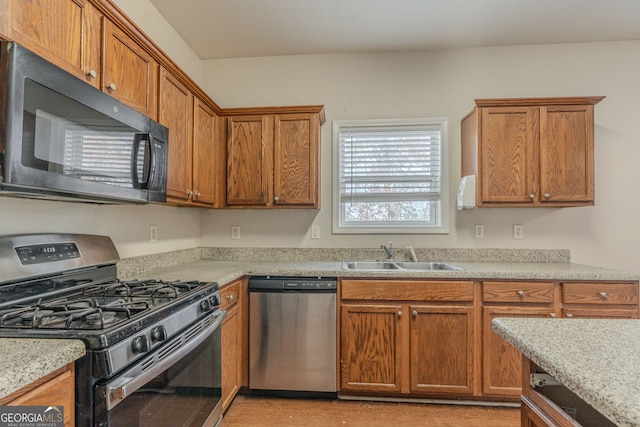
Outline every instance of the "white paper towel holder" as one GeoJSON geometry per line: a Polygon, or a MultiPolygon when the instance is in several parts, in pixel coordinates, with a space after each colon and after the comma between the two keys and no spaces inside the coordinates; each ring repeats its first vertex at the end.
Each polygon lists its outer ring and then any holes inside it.
{"type": "Polygon", "coordinates": [[[472,209],[476,208],[476,175],[468,175],[462,177],[460,181],[457,196],[457,210],[468,209],[472,209]]]}

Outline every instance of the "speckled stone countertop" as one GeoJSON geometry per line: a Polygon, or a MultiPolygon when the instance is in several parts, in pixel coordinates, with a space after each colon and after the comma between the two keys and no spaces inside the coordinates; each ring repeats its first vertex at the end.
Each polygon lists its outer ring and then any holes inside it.
{"type": "Polygon", "coordinates": [[[378,271],[360,271],[344,270],[341,262],[324,262],[314,261],[306,262],[260,261],[226,261],[200,260],[179,265],[133,272],[124,275],[119,269],[119,277],[124,278],[152,278],[166,280],[188,280],[217,281],[221,286],[245,275],[259,276],[344,277],[356,277],[365,278],[382,277],[447,279],[479,279],[544,280],[588,280],[619,281],[640,279],[639,274],[570,263],[506,263],[486,262],[474,263],[456,262],[455,265],[462,267],[464,271],[437,270],[420,272],[392,270],[378,271]]]}
{"type": "Polygon", "coordinates": [[[0,397],[4,397],[28,385],[83,356],[86,352],[85,345],[82,341],[61,339],[0,338],[0,397]]]}
{"type": "Polygon", "coordinates": [[[492,323],[492,327],[496,332],[549,374],[553,376],[583,400],[614,423],[621,426],[640,426],[640,320],[572,319],[551,319],[495,318],[492,323]]]}
{"type": "MultiPolygon", "coordinates": [[[[414,248],[419,261],[444,261],[463,267],[464,271],[404,271],[396,270],[374,271],[355,271],[343,269],[343,261],[375,260],[385,255],[380,249],[364,248],[195,248],[166,253],[123,259],[118,262],[118,277],[123,278],[152,278],[170,280],[190,280],[217,281],[222,285],[245,275],[355,277],[369,278],[374,277],[400,277],[431,278],[537,280],[599,280],[608,281],[640,280],[640,274],[571,263],[569,251],[564,249],[500,249],[414,248]]],[[[410,259],[410,255],[406,249],[397,249],[395,258],[410,259]]]]}

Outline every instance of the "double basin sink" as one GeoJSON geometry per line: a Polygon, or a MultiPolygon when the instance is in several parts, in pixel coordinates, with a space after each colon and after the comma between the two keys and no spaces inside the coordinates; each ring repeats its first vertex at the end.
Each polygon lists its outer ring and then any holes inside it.
{"type": "Polygon", "coordinates": [[[342,266],[343,270],[366,271],[387,271],[391,270],[400,271],[431,271],[438,270],[459,271],[463,271],[464,269],[458,266],[444,262],[416,262],[385,260],[379,260],[377,261],[344,261],[342,266]]]}

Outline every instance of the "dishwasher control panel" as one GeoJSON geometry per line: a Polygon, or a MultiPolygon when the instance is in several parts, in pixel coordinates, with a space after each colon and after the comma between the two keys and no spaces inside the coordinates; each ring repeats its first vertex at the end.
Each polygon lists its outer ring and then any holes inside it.
{"type": "Polygon", "coordinates": [[[336,278],[310,278],[288,277],[252,277],[249,282],[249,292],[261,292],[281,292],[289,290],[294,291],[335,291],[337,288],[337,282],[336,278]]]}

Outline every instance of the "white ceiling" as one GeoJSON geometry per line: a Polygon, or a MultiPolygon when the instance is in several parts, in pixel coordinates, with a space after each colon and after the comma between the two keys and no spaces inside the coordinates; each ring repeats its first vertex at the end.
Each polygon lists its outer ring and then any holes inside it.
{"type": "Polygon", "coordinates": [[[150,0],[201,59],[329,53],[398,51],[487,46],[633,40],[640,40],[640,0],[181,0],[150,0]]]}

